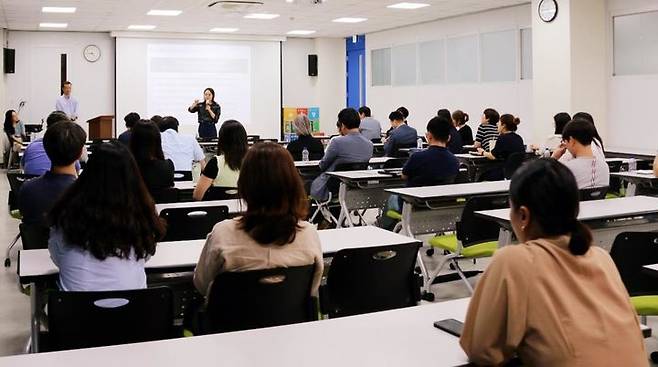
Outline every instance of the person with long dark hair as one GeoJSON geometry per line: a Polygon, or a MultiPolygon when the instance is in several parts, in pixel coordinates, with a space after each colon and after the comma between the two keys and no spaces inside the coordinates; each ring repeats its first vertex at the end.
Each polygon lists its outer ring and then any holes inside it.
{"type": "MultiPolygon", "coordinates": [[[[5,117],[3,126],[3,130],[8,139],[9,143],[9,149],[15,152],[14,157],[18,156],[17,152],[19,152],[21,147],[22,141],[22,137],[20,131],[18,114],[13,110],[9,110],[5,112],[5,117]]],[[[8,162],[7,168],[8,167],[14,162],[8,162]]]]}
{"type": "Polygon", "coordinates": [[[526,366],[648,366],[647,357],[637,316],[614,263],[605,249],[592,245],[592,235],[589,229],[577,219],[579,211],[579,194],[575,179],[567,168],[553,159],[539,159],[522,166],[512,177],[510,188],[510,217],[513,230],[520,244],[506,247],[497,251],[478,283],[468,309],[460,344],[472,362],[478,365],[503,365],[516,355],[526,366]]]}
{"type": "Polygon", "coordinates": [[[194,200],[202,200],[208,189],[212,186],[233,188],[237,187],[242,161],[248,149],[247,136],[246,130],[242,124],[235,120],[228,120],[223,123],[220,129],[217,148],[217,155],[210,159],[203,170],[193,194],[194,200]]]}
{"type": "Polygon", "coordinates": [[[134,157],[142,177],[147,188],[152,195],[157,195],[163,190],[174,186],[174,165],[171,160],[165,159],[161,143],[161,135],[159,129],[155,123],[149,120],[140,120],[133,126],[130,141],[130,149],[134,157]]]}
{"type": "Polygon", "coordinates": [[[165,229],[163,222],[156,214],[154,203],[140,175],[136,174],[138,167],[127,147],[117,141],[98,145],[80,176],[56,203],[49,216],[51,225],[49,248],[51,257],[59,269],[59,286],[66,291],[98,291],[146,288],[144,263],[155,251],[157,241],[164,235],[165,229]]]}
{"type": "MultiPolygon", "coordinates": [[[[592,151],[594,155],[598,159],[605,160],[605,150],[602,139],[599,134],[596,128],[593,116],[586,112],[579,112],[573,115],[572,120],[583,120],[591,123],[593,131],[593,140],[591,145],[592,151]]],[[[552,157],[559,160],[562,163],[566,163],[566,162],[575,158],[568,150],[565,144],[561,144],[553,153],[552,157]]]]}
{"type": "Polygon", "coordinates": [[[216,224],[208,236],[195,270],[194,283],[199,292],[207,296],[216,276],[222,272],[255,270],[269,268],[299,266],[315,264],[315,272],[311,295],[317,295],[323,271],[323,256],[317,231],[314,226],[303,219],[307,216],[308,201],[301,178],[290,155],[283,147],[273,143],[260,143],[251,148],[245,156],[238,185],[239,194],[246,204],[245,213],[240,217],[226,220],[216,224]]]}
{"type": "Polygon", "coordinates": [[[462,139],[462,143],[465,145],[473,145],[474,141],[473,137],[472,130],[469,125],[465,124],[469,121],[469,115],[461,110],[455,110],[452,114],[451,118],[462,139]]]}
{"type": "Polygon", "coordinates": [[[188,108],[188,112],[193,113],[197,113],[199,126],[198,131],[198,137],[205,139],[212,139],[217,138],[217,132],[216,125],[219,120],[221,113],[221,107],[215,100],[215,92],[213,88],[206,88],[204,91],[204,99],[202,103],[197,99],[195,99],[191,106],[188,108]]]}
{"type": "Polygon", "coordinates": [[[525,153],[525,146],[522,137],[516,133],[518,126],[520,123],[520,119],[510,114],[503,114],[499,119],[497,126],[498,137],[494,147],[491,151],[487,151],[482,148],[478,148],[478,152],[490,160],[497,161],[494,165],[482,174],[482,179],[487,181],[504,180],[504,169],[505,163],[510,156],[515,153],[525,153]]]}

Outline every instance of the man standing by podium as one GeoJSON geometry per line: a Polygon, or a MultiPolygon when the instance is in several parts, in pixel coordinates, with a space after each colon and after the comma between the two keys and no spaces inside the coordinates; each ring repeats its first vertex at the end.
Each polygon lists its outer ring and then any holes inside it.
{"type": "Polygon", "coordinates": [[[62,95],[57,99],[56,104],[55,110],[60,111],[65,113],[71,121],[76,121],[78,117],[78,102],[75,98],[71,96],[72,88],[72,83],[69,81],[65,81],[62,86],[62,95]]]}

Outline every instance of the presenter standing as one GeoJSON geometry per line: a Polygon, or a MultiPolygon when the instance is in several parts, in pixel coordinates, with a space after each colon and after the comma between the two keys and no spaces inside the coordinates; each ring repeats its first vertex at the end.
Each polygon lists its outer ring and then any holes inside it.
{"type": "Polygon", "coordinates": [[[71,121],[76,121],[78,117],[78,101],[71,95],[72,89],[72,83],[69,81],[65,81],[62,86],[62,95],[57,99],[56,103],[55,110],[58,111],[64,112],[71,121]]]}
{"type": "Polygon", "coordinates": [[[194,100],[193,104],[188,109],[189,113],[198,113],[198,121],[199,125],[198,132],[199,137],[204,139],[213,138],[217,138],[217,134],[216,125],[219,120],[221,112],[221,107],[215,101],[215,91],[211,88],[206,88],[204,91],[204,101],[194,100]]]}

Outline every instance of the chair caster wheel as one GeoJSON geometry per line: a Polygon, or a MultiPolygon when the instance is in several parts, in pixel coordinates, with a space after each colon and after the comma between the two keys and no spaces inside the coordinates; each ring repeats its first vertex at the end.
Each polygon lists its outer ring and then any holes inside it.
{"type": "Polygon", "coordinates": [[[651,359],[653,363],[658,363],[658,352],[652,352],[650,355],[650,359],[651,359]]]}
{"type": "Polygon", "coordinates": [[[432,256],[434,255],[435,251],[434,249],[430,249],[426,250],[426,255],[431,257],[432,256]]]}
{"type": "Polygon", "coordinates": [[[434,302],[435,298],[435,296],[433,293],[429,292],[424,292],[421,298],[426,301],[430,302],[434,302]]]}
{"type": "Polygon", "coordinates": [[[11,262],[9,258],[5,259],[4,263],[4,267],[9,268],[11,266],[11,262]]]}
{"type": "Polygon", "coordinates": [[[450,263],[452,264],[449,264],[449,269],[455,271],[456,269],[454,265],[455,264],[450,263]]]}

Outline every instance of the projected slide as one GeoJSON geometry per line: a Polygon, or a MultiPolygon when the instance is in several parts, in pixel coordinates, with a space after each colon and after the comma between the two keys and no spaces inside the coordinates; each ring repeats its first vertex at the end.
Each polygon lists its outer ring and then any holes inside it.
{"type": "Polygon", "coordinates": [[[195,98],[203,102],[203,90],[209,86],[215,90],[215,100],[222,108],[221,120],[234,119],[247,122],[251,120],[251,48],[247,46],[214,44],[177,44],[158,43],[147,45],[147,115],[175,116],[183,124],[196,124],[196,116],[185,112],[195,98]]]}

